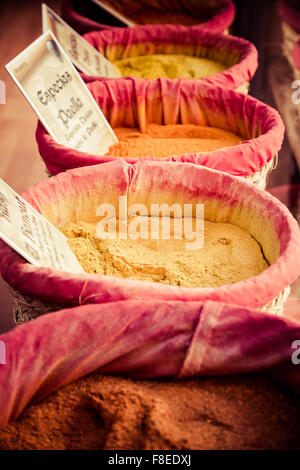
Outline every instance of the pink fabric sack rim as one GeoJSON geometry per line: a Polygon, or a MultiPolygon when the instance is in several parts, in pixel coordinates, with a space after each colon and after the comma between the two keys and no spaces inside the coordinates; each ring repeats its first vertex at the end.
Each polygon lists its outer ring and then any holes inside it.
{"type": "Polygon", "coordinates": [[[90,44],[111,60],[114,47],[120,46],[123,47],[125,53],[123,58],[127,57],[127,52],[133,45],[144,43],[181,45],[182,44],[202,46],[205,48],[232,52],[239,58],[239,62],[222,72],[200,79],[203,84],[218,86],[231,89],[236,89],[250,80],[255,74],[258,64],[258,53],[256,47],[248,41],[239,37],[213,32],[207,29],[199,29],[192,27],[177,25],[144,25],[127,28],[116,28],[100,31],[95,31],[85,34],[84,37],[90,44]]]}
{"type": "Polygon", "coordinates": [[[155,193],[160,187],[177,198],[179,194],[203,194],[203,200],[213,199],[222,202],[227,199],[235,204],[244,204],[251,209],[260,207],[264,214],[272,218],[276,235],[281,244],[279,256],[274,263],[261,273],[243,281],[214,288],[187,288],[130,279],[125,279],[97,274],[74,274],[48,268],[37,267],[27,262],[4,242],[0,242],[0,269],[3,279],[14,289],[25,295],[58,305],[72,306],[87,303],[108,302],[135,298],[142,299],[148,298],[166,300],[203,301],[208,299],[216,301],[237,304],[251,308],[258,308],[268,304],[296,279],[300,273],[300,265],[294,261],[300,259],[300,237],[298,224],[285,206],[268,193],[257,188],[253,185],[224,173],[189,164],[183,165],[175,163],[162,164],[161,162],[143,162],[133,165],[120,161],[68,171],[39,183],[22,195],[37,211],[42,212],[44,207],[48,207],[50,202],[56,205],[70,195],[78,201],[78,194],[88,189],[88,193],[102,186],[115,194],[135,193],[135,191],[145,191],[145,186],[151,184],[155,193]]]}
{"type": "MultiPolygon", "coordinates": [[[[163,79],[155,80],[147,80],[132,78],[124,78],[115,80],[97,80],[86,85],[89,89],[108,120],[113,127],[116,122],[122,125],[118,120],[118,116],[123,116],[127,123],[129,116],[133,116],[129,126],[145,127],[153,115],[154,122],[163,124],[190,123],[201,125],[204,107],[209,120],[208,125],[218,127],[219,114],[222,127],[238,134],[244,132],[251,136],[238,145],[210,152],[172,156],[162,161],[188,162],[227,172],[236,176],[250,176],[261,170],[280,150],[284,134],[284,124],[277,111],[265,104],[250,96],[233,91],[214,87],[207,87],[198,82],[186,79],[174,80],[163,79]],[[258,137],[251,135],[260,133],[258,137]]],[[[39,152],[51,174],[57,174],[68,169],[120,160],[112,155],[93,155],[66,147],[56,142],[47,132],[42,124],[38,121],[36,136],[39,152]]],[[[135,163],[142,160],[149,160],[158,161],[154,156],[139,158],[124,158],[129,163],[135,163]]]]}
{"type": "MultiPolygon", "coordinates": [[[[87,32],[105,29],[109,29],[110,25],[99,23],[82,15],[77,12],[72,1],[73,0],[64,0],[62,6],[62,16],[65,21],[77,31],[81,34],[87,33],[87,32]]],[[[235,6],[232,0],[222,0],[222,7],[220,12],[204,23],[199,24],[197,27],[201,27],[216,31],[217,32],[222,32],[229,28],[233,22],[235,15],[235,6]]]]}
{"type": "Polygon", "coordinates": [[[300,34],[300,10],[295,10],[292,6],[288,5],[286,1],[284,0],[279,0],[279,11],[281,18],[289,24],[296,32],[300,34]]]}
{"type": "Polygon", "coordinates": [[[293,352],[299,354],[294,348],[294,342],[300,338],[300,326],[292,321],[244,308],[213,302],[159,302],[155,300],[147,300],[142,303],[138,301],[127,301],[97,305],[88,305],[50,313],[0,336],[1,346],[5,345],[5,364],[0,364],[0,429],[16,419],[26,407],[37,403],[61,387],[93,372],[130,376],[134,378],[186,377],[231,374],[264,370],[273,374],[279,369],[285,376],[285,381],[300,390],[300,369],[291,362],[293,352]]]}

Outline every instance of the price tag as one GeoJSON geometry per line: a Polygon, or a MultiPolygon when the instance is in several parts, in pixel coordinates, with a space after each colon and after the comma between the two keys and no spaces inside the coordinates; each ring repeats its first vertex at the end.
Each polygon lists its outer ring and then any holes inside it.
{"type": "Polygon", "coordinates": [[[6,66],[9,73],[31,105],[48,132],[57,142],[73,149],[97,155],[102,155],[106,153],[111,145],[116,144],[118,140],[99,107],[68,57],[51,31],[47,31],[22,52],[6,66]]]}
{"type": "Polygon", "coordinates": [[[111,6],[107,4],[107,3],[100,0],[92,0],[95,4],[116,18],[127,26],[131,27],[136,25],[136,23],[131,20],[126,16],[122,14],[117,10],[111,6]]]}
{"type": "Polygon", "coordinates": [[[43,33],[50,29],[70,58],[74,65],[82,72],[88,75],[101,76],[113,78],[121,77],[121,75],[117,68],[65,22],[52,10],[45,4],[42,4],[43,33]]]}
{"type": "Polygon", "coordinates": [[[0,238],[31,263],[37,266],[58,269],[63,271],[80,273],[84,272],[77,259],[69,247],[67,239],[63,234],[21,197],[0,178],[0,238]]]}

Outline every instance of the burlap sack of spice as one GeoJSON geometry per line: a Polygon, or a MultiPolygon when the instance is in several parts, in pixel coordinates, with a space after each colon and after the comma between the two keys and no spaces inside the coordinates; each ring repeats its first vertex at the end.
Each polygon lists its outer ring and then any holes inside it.
{"type": "MultiPolygon", "coordinates": [[[[281,148],[284,132],[284,126],[281,118],[277,111],[252,97],[229,90],[203,86],[198,82],[185,79],[175,80],[162,79],[158,80],[146,80],[130,78],[109,81],[97,80],[87,85],[112,127],[137,127],[143,132],[149,123],[164,124],[193,124],[201,126],[214,126],[234,133],[244,138],[242,144],[209,152],[169,156],[164,160],[195,163],[243,177],[254,175],[267,165],[276,155],[281,148]]],[[[50,136],[39,121],[37,128],[36,138],[40,154],[50,172],[56,174],[64,170],[116,160],[120,159],[111,155],[93,155],[69,148],[59,144],[50,136]]],[[[126,158],[127,162],[134,163],[140,160],[139,158],[126,158]]],[[[145,158],[149,160],[155,160],[155,155],[145,158]]]]}
{"type": "MultiPolygon", "coordinates": [[[[235,15],[235,7],[232,0],[200,0],[178,0],[174,1],[166,0],[161,1],[155,0],[140,0],[120,1],[108,2],[120,12],[130,17],[131,11],[137,23],[152,23],[153,19],[157,23],[180,23],[185,14],[192,24],[198,24],[197,27],[203,27],[216,32],[222,32],[231,26],[235,15]],[[153,14],[157,13],[160,17],[156,21],[152,14],[152,21],[149,15],[151,8],[153,14]],[[176,13],[181,14],[176,20],[176,13]]],[[[112,26],[120,26],[120,22],[93,5],[88,5],[82,0],[64,0],[62,7],[62,18],[81,34],[91,31],[106,29],[112,26]]]]}
{"type": "MultiPolygon", "coordinates": [[[[84,35],[85,39],[108,59],[112,62],[130,57],[143,56],[151,54],[179,54],[210,59],[222,63],[228,68],[224,71],[201,79],[203,84],[216,85],[231,89],[238,89],[247,90],[246,85],[254,76],[258,63],[258,55],[255,46],[243,38],[212,32],[208,30],[178,25],[147,25],[127,28],[114,28],[103,31],[94,31],[84,35]]],[[[89,79],[83,75],[83,79],[89,79]]]]}
{"type": "Polygon", "coordinates": [[[300,392],[300,369],[296,365],[299,356],[294,343],[300,336],[299,323],[244,308],[213,302],[162,302],[153,299],[81,306],[52,313],[16,328],[10,332],[0,336],[1,344],[6,347],[5,364],[0,364],[0,428],[17,419],[25,407],[39,402],[57,389],[92,372],[123,375],[135,378],[149,378],[172,377],[181,379],[195,376],[232,374],[263,369],[286,372],[286,377],[291,379],[300,392]]]}
{"type": "Polygon", "coordinates": [[[145,205],[150,215],[152,203],[173,205],[175,203],[182,205],[203,203],[205,218],[213,222],[228,222],[245,230],[260,244],[266,260],[271,265],[259,274],[243,281],[214,288],[192,288],[168,285],[163,283],[126,279],[99,274],[75,274],[31,265],[3,242],[0,245],[0,270],[3,278],[12,288],[30,297],[52,305],[71,306],[87,303],[108,302],[129,299],[139,299],[143,303],[145,298],[168,300],[201,301],[208,300],[237,304],[251,308],[262,308],[274,299],[300,275],[300,264],[294,261],[300,259],[300,234],[298,224],[285,206],[272,196],[251,184],[230,175],[191,164],[152,162],[143,161],[133,165],[126,163],[123,159],[110,163],[71,170],[45,180],[24,193],[24,198],[58,228],[75,221],[100,221],[96,215],[99,204],[108,203],[116,207],[116,217],[119,217],[119,196],[127,196],[127,208],[137,203],[145,205]]]}

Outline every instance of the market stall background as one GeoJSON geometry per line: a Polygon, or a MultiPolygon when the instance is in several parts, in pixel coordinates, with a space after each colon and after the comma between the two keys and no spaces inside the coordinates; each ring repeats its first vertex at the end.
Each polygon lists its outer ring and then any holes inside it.
{"type": "MultiPolygon", "coordinates": [[[[46,178],[45,167],[39,156],[34,136],[36,125],[36,117],[31,108],[4,69],[4,65],[41,34],[41,2],[36,0],[24,2],[17,0],[13,2],[1,3],[0,28],[0,39],[3,46],[0,53],[1,60],[0,79],[6,84],[6,104],[0,104],[0,148],[1,152],[0,167],[0,176],[19,193],[46,178]]],[[[282,113],[286,127],[289,127],[289,117],[281,107],[276,94],[276,82],[268,78],[280,63],[283,68],[286,63],[282,63],[280,18],[277,7],[277,0],[272,0],[247,2],[242,0],[236,0],[236,17],[231,29],[231,33],[249,40],[254,43],[259,52],[259,68],[251,84],[250,94],[276,108],[282,113]]],[[[283,147],[279,155],[279,161],[277,169],[272,172],[269,180],[268,187],[271,192],[289,206],[293,213],[300,222],[299,197],[300,180],[299,171],[300,163],[294,155],[286,134],[283,147]]],[[[4,332],[13,327],[11,296],[6,285],[0,279],[0,332],[4,332]]],[[[300,279],[292,287],[292,296],[288,302],[290,314],[297,308],[294,298],[300,298],[300,279]]],[[[60,14],[61,2],[56,0],[48,0],[48,5],[60,14]]],[[[286,96],[290,97],[293,89],[285,88],[286,96]]]]}

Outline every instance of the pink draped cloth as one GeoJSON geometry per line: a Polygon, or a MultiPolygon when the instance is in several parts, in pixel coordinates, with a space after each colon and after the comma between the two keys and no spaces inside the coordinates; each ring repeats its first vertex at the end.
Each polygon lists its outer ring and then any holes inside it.
{"type": "Polygon", "coordinates": [[[202,302],[190,302],[142,301],[129,300],[104,304],[90,304],[50,313],[0,336],[0,340],[6,349],[6,364],[0,364],[0,428],[16,419],[27,406],[38,402],[59,388],[92,372],[124,375],[136,378],[154,378],[165,377],[182,378],[207,375],[240,373],[266,369],[273,373],[278,369],[286,381],[291,377],[300,390],[300,365],[292,364],[292,354],[298,353],[292,346],[295,341],[300,340],[300,323],[250,309],[210,301],[202,302]]]}

